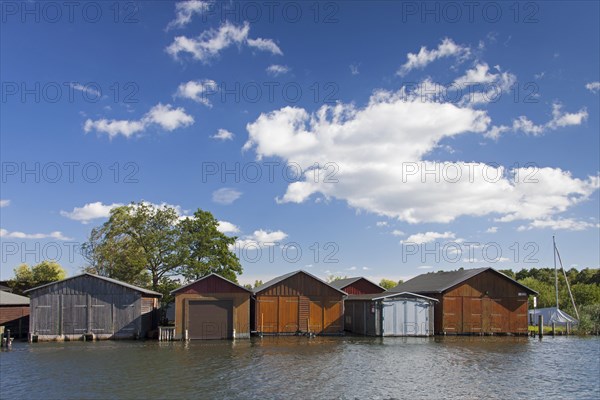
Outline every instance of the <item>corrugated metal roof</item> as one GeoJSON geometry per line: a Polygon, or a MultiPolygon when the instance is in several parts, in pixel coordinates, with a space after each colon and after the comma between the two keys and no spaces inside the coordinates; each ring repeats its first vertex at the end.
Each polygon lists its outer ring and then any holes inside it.
{"type": "Polygon", "coordinates": [[[479,274],[486,271],[490,270],[503,277],[511,281],[531,294],[536,294],[538,293],[511,278],[490,267],[484,267],[482,268],[468,269],[455,271],[428,273],[420,275],[410,280],[391,289],[390,292],[434,293],[441,293],[479,274]]]}
{"type": "Polygon", "coordinates": [[[371,294],[353,295],[349,295],[346,300],[348,301],[357,300],[373,300],[371,301],[398,297],[416,297],[438,302],[438,300],[433,298],[418,294],[414,293],[406,292],[387,292],[385,293],[371,294]]]}
{"type": "Polygon", "coordinates": [[[384,290],[386,290],[385,289],[373,282],[363,277],[350,277],[352,278],[337,279],[329,284],[335,288],[342,290],[346,287],[362,279],[374,285],[379,287],[384,290]]]}
{"type": "Polygon", "coordinates": [[[25,291],[24,293],[30,292],[53,285],[58,283],[77,278],[82,277],[87,275],[91,277],[103,280],[135,290],[142,293],[151,295],[156,296],[162,297],[161,293],[148,289],[143,288],[133,285],[114,279],[85,272],[84,273],[71,277],[67,278],[63,280],[42,285],[25,291]]]}
{"type": "Polygon", "coordinates": [[[253,293],[253,291],[246,288],[232,281],[225,278],[218,274],[214,273],[210,273],[210,274],[203,277],[197,280],[180,287],[170,292],[170,294],[173,294],[183,289],[212,276],[215,276],[233,285],[250,293],[253,293]]]}
{"type": "Polygon", "coordinates": [[[303,273],[307,275],[341,293],[347,295],[345,292],[337,288],[315,276],[303,270],[297,270],[277,277],[261,285],[254,289],[254,294],[256,294],[293,276],[299,273],[303,273]]]}
{"type": "Polygon", "coordinates": [[[27,297],[4,291],[0,291],[0,305],[29,305],[31,300],[27,297]]]}

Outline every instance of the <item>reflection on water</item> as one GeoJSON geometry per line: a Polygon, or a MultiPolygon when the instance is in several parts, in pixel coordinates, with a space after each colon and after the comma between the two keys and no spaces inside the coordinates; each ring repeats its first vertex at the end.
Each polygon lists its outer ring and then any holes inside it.
{"type": "Polygon", "coordinates": [[[522,398],[561,398],[600,399],[600,338],[547,337],[541,341],[529,338],[492,337],[380,338],[343,337],[266,337],[247,340],[168,343],[125,341],[13,344],[13,351],[0,353],[0,399],[63,399],[158,398],[162,399],[205,398],[290,398],[397,399],[486,398],[499,399],[522,398]]]}

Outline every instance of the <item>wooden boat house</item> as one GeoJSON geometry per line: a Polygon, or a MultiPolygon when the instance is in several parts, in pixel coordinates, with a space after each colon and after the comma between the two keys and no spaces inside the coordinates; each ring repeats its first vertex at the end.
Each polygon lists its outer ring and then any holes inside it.
{"type": "Polygon", "coordinates": [[[160,293],[128,284],[117,280],[88,273],[83,274],[37,287],[26,291],[31,297],[31,310],[29,331],[31,340],[76,340],[84,338],[97,339],[111,339],[144,338],[157,327],[157,318],[156,311],[159,305],[160,293]]]}
{"type": "Polygon", "coordinates": [[[275,278],[254,289],[255,297],[254,327],[256,331],[268,334],[292,334],[296,333],[337,334],[343,333],[343,301],[346,293],[336,288],[307,272],[303,271],[296,271],[275,278]]]}
{"type": "Polygon", "coordinates": [[[386,293],[351,295],[345,300],[344,323],[345,330],[357,334],[368,336],[432,336],[434,331],[434,305],[438,300],[421,295],[406,292],[400,293],[386,293]]]}
{"type": "Polygon", "coordinates": [[[528,296],[538,293],[492,268],[479,268],[446,272],[437,272],[420,275],[390,290],[392,292],[407,292],[419,294],[437,299],[439,302],[435,307],[434,326],[435,334],[521,334],[526,335],[528,331],[528,296]]]}
{"type": "Polygon", "coordinates": [[[212,273],[189,284],[181,287],[171,292],[175,297],[175,328],[174,339],[217,339],[250,338],[250,299],[253,292],[216,274],[212,273]]]}
{"type": "Polygon", "coordinates": [[[26,337],[28,331],[30,308],[30,298],[22,296],[2,290],[0,290],[0,326],[11,332],[11,337],[18,338],[26,337]]]}
{"type": "Polygon", "coordinates": [[[341,290],[350,295],[375,294],[385,292],[386,290],[380,286],[363,277],[353,277],[351,278],[347,278],[336,280],[330,283],[330,285],[337,289],[341,290]]]}

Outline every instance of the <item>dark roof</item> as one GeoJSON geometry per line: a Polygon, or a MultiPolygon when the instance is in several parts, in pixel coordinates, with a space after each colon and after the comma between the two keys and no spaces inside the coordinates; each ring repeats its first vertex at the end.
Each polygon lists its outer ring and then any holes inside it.
{"type": "Polygon", "coordinates": [[[372,294],[350,295],[347,297],[346,301],[359,300],[379,300],[396,297],[416,297],[438,302],[438,300],[433,298],[421,295],[415,293],[405,292],[385,292],[383,293],[372,294]]]}
{"type": "Polygon", "coordinates": [[[173,294],[185,288],[195,284],[199,282],[212,276],[214,276],[223,280],[233,285],[250,293],[254,293],[250,290],[245,287],[241,286],[238,284],[225,278],[218,274],[214,273],[210,273],[210,274],[203,277],[197,280],[171,291],[170,294],[173,294]]]}
{"type": "Polygon", "coordinates": [[[0,291],[0,305],[29,305],[31,300],[27,297],[22,296],[12,293],[4,291],[0,291]]]}
{"type": "Polygon", "coordinates": [[[445,272],[426,273],[418,276],[391,289],[390,292],[434,293],[442,293],[451,288],[479,274],[489,270],[511,281],[515,284],[521,287],[530,294],[537,294],[537,292],[525,286],[509,277],[490,267],[483,267],[485,268],[468,269],[455,271],[445,272]]]}
{"type": "Polygon", "coordinates": [[[347,295],[345,292],[339,289],[311,274],[305,271],[301,270],[297,270],[277,277],[255,288],[254,289],[254,295],[289,278],[299,273],[303,273],[312,278],[322,283],[343,294],[347,295]]]}
{"type": "Polygon", "coordinates": [[[371,281],[363,277],[351,277],[353,278],[349,278],[339,279],[334,281],[330,283],[331,286],[338,289],[342,290],[346,287],[351,285],[356,282],[362,279],[374,285],[379,287],[384,290],[386,290],[385,289],[371,281]]]}
{"type": "Polygon", "coordinates": [[[85,276],[88,276],[99,279],[132,289],[133,290],[149,295],[162,297],[162,294],[158,292],[143,288],[133,285],[114,279],[90,273],[84,272],[84,273],[55,282],[50,283],[38,286],[34,288],[27,290],[23,293],[32,292],[45,287],[69,280],[85,276]]]}

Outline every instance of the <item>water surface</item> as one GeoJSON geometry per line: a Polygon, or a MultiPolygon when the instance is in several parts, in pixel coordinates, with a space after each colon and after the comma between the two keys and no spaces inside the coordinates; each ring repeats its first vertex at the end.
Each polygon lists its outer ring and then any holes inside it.
{"type": "Polygon", "coordinates": [[[559,398],[578,399],[600,399],[600,338],[546,337],[542,340],[527,338],[494,337],[391,338],[324,337],[265,337],[252,340],[160,343],[151,341],[120,341],[14,344],[12,351],[0,353],[0,399],[201,399],[206,398],[229,399],[241,398],[280,399],[298,398],[327,399],[444,399],[448,398],[487,399],[559,398]]]}

